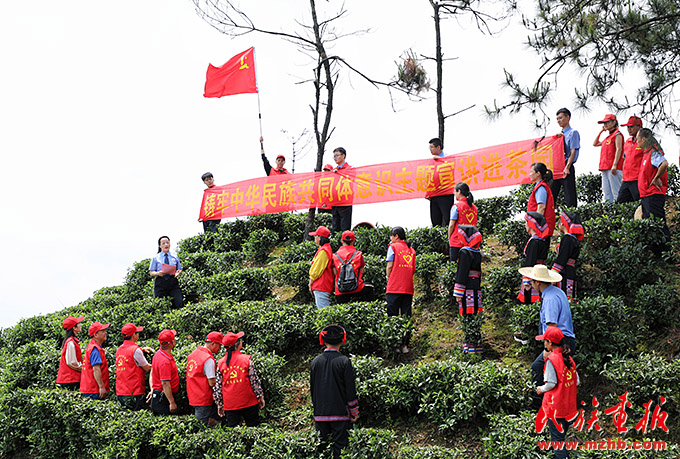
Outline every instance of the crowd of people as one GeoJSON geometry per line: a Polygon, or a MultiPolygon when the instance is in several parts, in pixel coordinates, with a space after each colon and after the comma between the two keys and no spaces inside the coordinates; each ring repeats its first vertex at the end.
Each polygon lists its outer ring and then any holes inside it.
{"type": "MultiPolygon", "coordinates": [[[[565,107],[556,112],[564,143],[565,164],[561,178],[554,181],[552,172],[541,162],[532,164],[528,174],[533,184],[524,219],[528,237],[521,269],[522,280],[516,301],[530,305],[540,300],[539,335],[534,338],[544,341],[544,349],[530,366],[536,390],[534,405],[548,425],[552,440],[563,440],[576,409],[576,386],[580,383],[573,357],[577,347],[569,302],[577,299],[576,266],[585,232],[576,211],[578,203],[575,182],[575,167],[580,151],[580,134],[570,126],[571,113],[565,107]],[[546,266],[555,227],[562,233],[553,266],[546,266]],[[563,188],[568,209],[556,216],[555,198],[563,188]]],[[[197,419],[210,426],[222,423],[231,427],[244,421],[247,426],[258,425],[259,410],[265,407],[265,396],[251,357],[243,352],[244,332],[223,334],[215,330],[187,358],[186,385],[189,402],[197,419]],[[218,361],[216,356],[224,345],[225,355],[218,361]]],[[[615,115],[608,114],[599,122],[603,127],[592,145],[601,147],[599,168],[606,202],[641,201],[643,219],[652,216],[665,220],[664,204],[668,181],[668,163],[658,142],[639,117],[631,116],[625,125],[631,138],[624,140],[615,115]]],[[[482,260],[480,249],[483,237],[477,226],[478,212],[470,187],[464,181],[456,184],[452,195],[429,196],[432,226],[448,226],[449,258],[456,266],[455,283],[451,289],[464,332],[463,353],[483,353],[482,333],[483,309],[481,290],[482,260]]],[[[159,350],[136,345],[143,327],[128,323],[122,327],[123,344],[116,351],[116,398],[125,409],[139,410],[148,402],[153,412],[160,415],[176,412],[179,375],[172,351],[176,343],[176,331],[164,329],[158,336],[159,350]],[[146,391],[146,373],[151,391],[146,391]]],[[[352,206],[333,206],[333,231],[323,225],[310,233],[318,247],[310,266],[308,286],[318,309],[330,306],[332,298],[337,303],[375,300],[374,287],[364,279],[365,261],[362,253],[354,246],[356,235],[350,230],[352,206]],[[330,242],[331,234],[340,234],[341,246],[334,254],[330,242]]],[[[348,443],[348,428],[359,416],[354,374],[350,360],[339,351],[348,335],[340,325],[329,325],[318,336],[325,351],[310,363],[310,387],[316,424],[325,448],[331,444],[335,458],[348,443]]],[[[56,383],[67,389],[80,391],[84,396],[98,401],[110,392],[108,365],[103,347],[110,324],[92,323],[87,330],[91,338],[83,357],[78,338],[84,317],[68,317],[62,323],[66,331],[56,383]]],[[[402,227],[392,227],[385,262],[387,316],[412,316],[416,255],[402,227]]],[[[174,308],[183,307],[182,293],[177,278],[183,267],[177,255],[170,250],[170,239],[163,235],[158,241],[158,249],[149,266],[156,297],[170,297],[174,308]]],[[[268,176],[287,174],[284,155],[277,155],[275,168],[271,166],[261,148],[264,169],[268,176]]],[[[324,165],[324,170],[337,171],[349,168],[344,147],[333,150],[336,166],[324,165]]],[[[436,159],[444,156],[441,139],[430,139],[430,154],[436,159]]],[[[220,220],[203,221],[204,231],[216,231],[220,220]]],[[[201,177],[207,187],[215,186],[212,174],[206,173],[201,177]]],[[[409,353],[408,342],[398,343],[397,353],[409,353]]],[[[565,450],[555,450],[556,457],[568,457],[565,450]]],[[[515,339],[527,345],[529,340],[516,334],[515,339]]],[[[670,243],[670,232],[665,224],[666,243],[670,243]]]]}

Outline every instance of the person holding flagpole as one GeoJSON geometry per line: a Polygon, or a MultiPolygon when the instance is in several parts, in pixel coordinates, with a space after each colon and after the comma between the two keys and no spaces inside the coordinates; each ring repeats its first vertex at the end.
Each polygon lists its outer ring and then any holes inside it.
{"type": "Polygon", "coordinates": [[[261,157],[266,175],[269,176],[274,176],[278,175],[289,174],[289,171],[283,167],[286,160],[284,155],[280,154],[276,157],[276,167],[272,167],[265,154],[263,144],[263,138],[264,137],[260,136],[261,152],[261,157]]]}

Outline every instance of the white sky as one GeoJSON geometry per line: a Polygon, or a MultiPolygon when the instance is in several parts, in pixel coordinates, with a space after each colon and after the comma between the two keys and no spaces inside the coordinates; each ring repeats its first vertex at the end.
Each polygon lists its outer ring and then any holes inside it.
{"type": "MultiPolygon", "coordinates": [[[[4,246],[0,274],[0,327],[10,326],[23,318],[77,304],[100,287],[121,284],[130,265],[155,253],[157,237],[167,233],[174,243],[203,230],[197,220],[203,187],[201,173],[212,171],[218,185],[263,175],[259,152],[256,95],[240,95],[217,99],[202,98],[207,63],[218,65],[251,46],[255,45],[265,145],[270,161],[281,151],[290,159],[291,146],[281,128],[296,136],[305,128],[311,131],[312,86],[296,83],[311,76],[310,60],[293,45],[280,39],[251,34],[233,40],[217,32],[196,15],[191,1],[120,1],[112,5],[82,0],[63,2],[36,0],[0,3],[0,153],[3,157],[0,172],[0,239],[4,246]]],[[[446,153],[453,153],[537,136],[528,113],[491,123],[482,115],[482,107],[505,95],[500,87],[505,66],[527,81],[535,75],[538,59],[521,44],[527,35],[515,20],[499,38],[484,37],[467,21],[446,21],[443,28],[445,54],[458,59],[445,63],[444,110],[447,115],[475,103],[477,107],[446,121],[446,153]]],[[[333,147],[345,146],[349,163],[358,166],[428,156],[428,140],[437,135],[434,93],[427,101],[415,103],[397,94],[393,112],[387,90],[374,88],[344,71],[337,86],[333,122],[335,129],[326,158],[330,162],[333,147]]],[[[433,56],[434,34],[429,3],[424,0],[363,1],[350,0],[345,3],[349,13],[338,26],[341,32],[370,27],[372,33],[339,41],[333,50],[365,73],[387,82],[396,72],[394,61],[407,49],[433,56]]],[[[412,227],[429,225],[429,206],[424,200],[355,206],[353,220],[412,227]]],[[[573,113],[572,125],[581,132],[582,147],[577,173],[595,172],[599,150],[590,146],[606,109],[596,108],[592,113],[573,113]]],[[[292,19],[306,19],[308,3],[259,0],[257,21],[274,29],[292,27],[292,19]]],[[[561,92],[554,96],[551,112],[573,103],[571,81],[561,81],[561,92]]],[[[677,161],[677,140],[668,133],[661,139],[670,161],[677,161]]],[[[297,172],[313,170],[314,151],[296,163],[297,172]]],[[[320,10],[339,3],[319,1],[320,10]]],[[[506,190],[477,193],[481,198],[506,190]]],[[[553,120],[548,133],[560,131],[553,120]]]]}

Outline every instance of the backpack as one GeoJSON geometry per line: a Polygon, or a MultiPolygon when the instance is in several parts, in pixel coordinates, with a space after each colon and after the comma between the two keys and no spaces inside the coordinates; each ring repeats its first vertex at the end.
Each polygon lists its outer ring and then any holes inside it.
{"type": "Polygon", "coordinates": [[[351,261],[358,250],[354,251],[348,260],[343,260],[336,252],[335,256],[342,262],[338,275],[337,285],[339,293],[346,293],[351,292],[357,289],[359,284],[354,268],[351,261]]]}

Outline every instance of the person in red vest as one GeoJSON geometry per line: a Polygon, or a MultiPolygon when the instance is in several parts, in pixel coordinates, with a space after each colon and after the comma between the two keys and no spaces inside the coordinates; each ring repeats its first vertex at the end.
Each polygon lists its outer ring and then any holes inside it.
{"type": "MultiPolygon", "coordinates": [[[[221,219],[213,219],[211,220],[204,220],[202,223],[204,232],[217,232],[219,228],[219,224],[221,223],[221,219]]],[[[204,183],[208,189],[215,187],[213,174],[211,172],[207,172],[202,174],[201,178],[204,183]]]]}
{"type": "Polygon", "coordinates": [[[259,410],[265,407],[265,399],[261,384],[250,356],[242,353],[244,332],[234,333],[229,332],[225,335],[222,343],[226,349],[226,354],[218,363],[218,371],[216,375],[216,383],[213,389],[214,399],[218,408],[218,414],[226,417],[227,427],[237,427],[243,418],[247,426],[256,426],[259,421],[259,410]]]}
{"type": "Polygon", "coordinates": [[[57,384],[61,387],[70,390],[79,391],[81,378],[82,366],[82,351],[79,344],[79,341],[76,335],[81,332],[82,328],[81,322],[84,320],[84,316],[78,317],[69,316],[63,320],[62,326],[66,331],[66,335],[62,345],[60,361],[57,377],[57,384]]]}
{"type": "Polygon", "coordinates": [[[165,415],[177,412],[176,396],[179,390],[179,376],[177,366],[172,351],[176,344],[176,330],[163,329],[160,333],[158,337],[161,347],[155,354],[152,361],[152,370],[151,383],[152,389],[150,406],[155,415],[161,414],[165,415]]]}
{"type": "Polygon", "coordinates": [[[205,340],[205,346],[198,346],[187,358],[186,382],[187,386],[187,392],[189,403],[194,409],[195,417],[200,421],[209,426],[215,426],[219,418],[213,396],[213,388],[216,382],[216,371],[217,365],[215,356],[221,349],[223,337],[222,333],[215,331],[211,331],[207,336],[205,340]]]}
{"type": "Polygon", "coordinates": [[[544,216],[547,222],[549,229],[547,236],[548,244],[551,236],[552,236],[556,225],[556,221],[554,201],[550,185],[553,178],[553,173],[542,163],[538,162],[531,165],[529,176],[530,180],[536,184],[533,188],[528,201],[527,212],[535,211],[544,216]]]}
{"type": "MultiPolygon", "coordinates": [[[[564,442],[570,422],[567,420],[573,420],[577,414],[577,386],[580,382],[575,363],[571,355],[571,348],[564,341],[564,333],[557,327],[548,325],[542,335],[536,336],[536,340],[543,340],[545,349],[544,353],[545,363],[543,377],[545,383],[536,389],[536,393],[543,396],[542,406],[537,415],[536,426],[542,431],[547,421],[552,442],[564,442]]],[[[553,449],[556,458],[565,458],[569,457],[567,450],[563,449],[553,449]]]]}
{"type": "Polygon", "coordinates": [[[342,304],[353,301],[357,301],[364,297],[363,292],[365,285],[363,278],[365,263],[362,252],[358,250],[354,247],[355,235],[353,231],[344,231],[341,238],[342,244],[333,256],[333,272],[335,276],[335,298],[337,303],[342,304]],[[344,262],[350,263],[353,268],[357,282],[357,288],[353,290],[345,292],[340,292],[338,282],[342,267],[344,262]]]}
{"type": "Polygon", "coordinates": [[[276,168],[272,167],[265,155],[263,144],[263,138],[261,135],[260,139],[261,147],[261,157],[266,175],[269,176],[274,176],[278,175],[289,174],[288,170],[284,168],[285,162],[286,160],[284,155],[280,154],[276,157],[276,168]]]}
{"type": "MultiPolygon", "coordinates": [[[[386,267],[387,283],[386,293],[387,311],[388,316],[396,316],[398,315],[410,317],[412,313],[412,302],[414,291],[414,287],[413,278],[415,270],[415,262],[416,254],[405,239],[405,230],[401,227],[397,226],[392,228],[390,234],[390,244],[388,248],[386,259],[387,263],[386,267]]],[[[407,343],[402,343],[402,347],[396,352],[409,353],[407,343]]]]}
{"type": "Polygon", "coordinates": [[[92,338],[87,347],[84,360],[80,386],[80,392],[86,397],[98,400],[105,398],[110,389],[108,363],[102,345],[107,338],[107,329],[111,324],[102,324],[99,322],[95,322],[88,328],[88,333],[92,338]]]}
{"type": "Polygon", "coordinates": [[[459,224],[464,225],[477,226],[478,210],[474,203],[474,198],[468,185],[464,182],[459,182],[454,189],[455,204],[451,208],[448,232],[450,255],[450,261],[457,262],[460,249],[464,244],[457,230],[459,224]]]}
{"type": "Polygon", "coordinates": [[[640,191],[643,219],[653,216],[662,220],[664,225],[665,242],[652,248],[657,257],[662,251],[670,249],[671,235],[666,222],[665,207],[665,199],[668,186],[668,162],[661,147],[653,135],[652,130],[643,127],[637,134],[637,143],[644,151],[638,178],[638,186],[640,191]]]}
{"type": "Polygon", "coordinates": [[[309,272],[309,290],[314,295],[317,308],[321,309],[330,305],[330,296],[334,289],[334,279],[332,258],[333,254],[329,239],[330,231],[326,226],[319,226],[315,232],[310,232],[309,235],[314,237],[314,241],[319,247],[313,259],[309,272]]]}
{"type": "Polygon", "coordinates": [[[636,116],[631,116],[626,124],[621,125],[626,128],[631,137],[625,140],[623,147],[624,161],[622,176],[622,183],[616,201],[620,203],[636,201],[640,199],[638,184],[639,171],[642,160],[643,150],[638,146],[636,137],[643,124],[641,119],[636,116]]]}
{"type": "Polygon", "coordinates": [[[603,125],[592,146],[601,146],[599,167],[602,177],[602,184],[605,201],[614,202],[618,196],[622,181],[622,175],[620,171],[623,169],[623,148],[624,138],[618,128],[618,122],[615,115],[611,114],[606,114],[603,120],[597,122],[603,125]],[[608,134],[604,140],[600,140],[601,134],[607,130],[608,134]]]}
{"type": "Polygon", "coordinates": [[[127,323],[122,328],[123,342],[116,352],[116,382],[115,387],[117,399],[122,406],[133,411],[137,411],[144,407],[146,399],[145,395],[146,391],[145,376],[152,368],[145,357],[144,353],[154,352],[150,347],[141,348],[136,344],[139,339],[139,333],[145,328],[136,326],[132,323],[127,323]]]}

